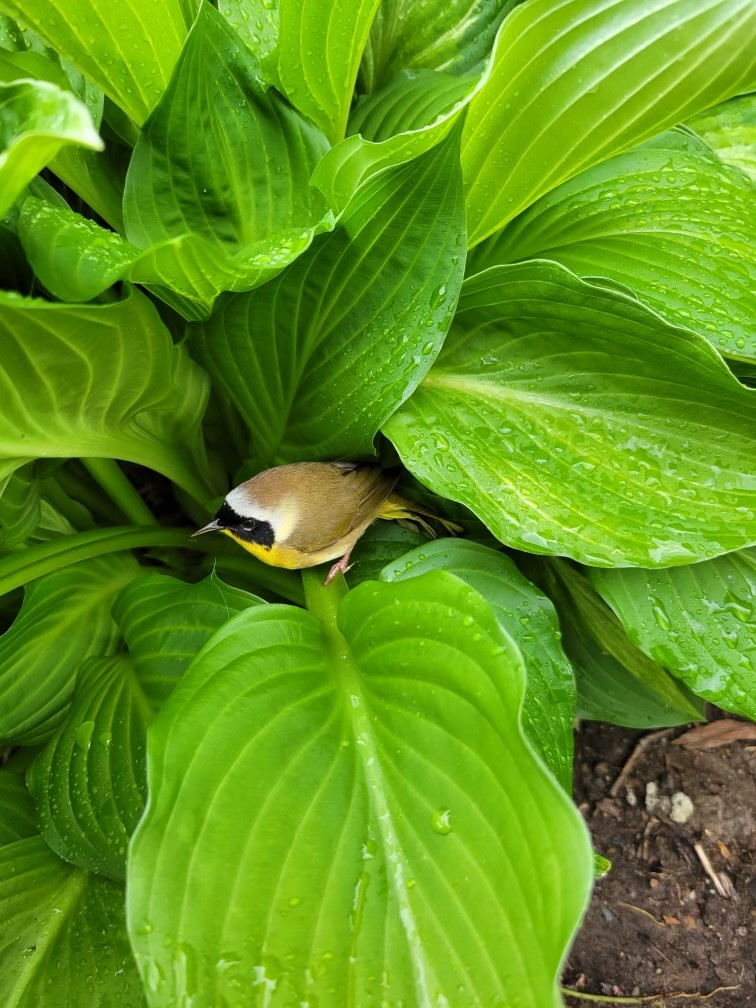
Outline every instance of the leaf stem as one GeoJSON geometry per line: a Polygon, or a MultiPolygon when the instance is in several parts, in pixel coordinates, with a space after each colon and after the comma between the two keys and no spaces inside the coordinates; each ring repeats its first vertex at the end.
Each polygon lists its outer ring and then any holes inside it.
{"type": "Polygon", "coordinates": [[[162,547],[176,547],[191,548],[192,544],[187,530],[159,527],[121,527],[91,530],[45,542],[4,557],[0,561],[0,596],[44,575],[84,560],[114,552],[137,548],[162,547]]]}
{"type": "MultiPolygon", "coordinates": [[[[0,559],[0,596],[39,577],[84,560],[124,550],[143,548],[174,548],[189,549],[208,554],[217,554],[211,542],[191,538],[189,530],[154,525],[149,527],[122,526],[81,532],[36,545],[0,559]]],[[[299,580],[294,573],[270,567],[250,557],[246,561],[242,570],[241,563],[223,556],[221,563],[232,569],[236,566],[244,576],[260,587],[299,605],[305,603],[299,580]]]]}
{"type": "Polygon", "coordinates": [[[142,498],[123,472],[116,460],[108,458],[82,458],[81,460],[85,468],[119,508],[126,518],[135,525],[158,525],[159,523],[142,498]]]}
{"type": "Polygon", "coordinates": [[[336,619],[339,606],[348,589],[345,579],[340,572],[328,586],[323,584],[323,573],[324,567],[319,567],[302,570],[302,584],[304,589],[305,603],[308,610],[323,623],[327,630],[331,628],[336,628],[336,619]]]}

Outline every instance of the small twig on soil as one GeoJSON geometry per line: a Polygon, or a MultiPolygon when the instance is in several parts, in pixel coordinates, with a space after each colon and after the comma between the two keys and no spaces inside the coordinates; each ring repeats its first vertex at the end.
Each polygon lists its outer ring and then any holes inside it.
{"type": "Polygon", "coordinates": [[[701,845],[697,842],[693,844],[693,848],[706,874],[712,882],[721,897],[731,899],[736,897],[736,893],[732,883],[727,876],[721,875],[715,871],[706,853],[701,845]]]}
{"type": "Polygon", "coordinates": [[[685,999],[706,1000],[721,992],[738,990],[740,985],[734,986],[720,986],[706,994],[695,992],[680,992],[668,994],[659,994],[635,997],[611,996],[588,993],[562,987],[561,992],[566,996],[576,999],[608,1004],[631,1005],[651,1004],[663,1007],[666,1001],[685,999]]]}
{"type": "Polygon", "coordinates": [[[673,728],[666,728],[647,734],[640,739],[609,790],[609,796],[616,797],[621,787],[628,778],[630,773],[646,749],[655,741],[669,734],[676,729],[673,728]]]}
{"type": "Polygon", "coordinates": [[[650,919],[652,922],[660,927],[665,927],[664,922],[656,919],[651,913],[640,907],[624,902],[620,902],[618,905],[625,908],[630,909],[650,919]]]}

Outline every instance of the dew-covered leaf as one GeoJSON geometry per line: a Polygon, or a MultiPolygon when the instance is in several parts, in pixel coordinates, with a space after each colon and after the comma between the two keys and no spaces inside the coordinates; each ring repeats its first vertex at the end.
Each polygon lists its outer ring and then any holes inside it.
{"type": "Polygon", "coordinates": [[[98,151],[103,147],[87,108],[69,92],[45,81],[18,80],[6,83],[0,82],[0,217],[4,216],[34,176],[46,166],[65,145],[76,144],[98,151]]]}
{"type": "Polygon", "coordinates": [[[292,607],[269,606],[240,613],[206,644],[150,729],[150,806],[131,844],[128,922],[142,975],[153,979],[152,1007],[173,1006],[183,994],[189,965],[192,997],[205,1004],[252,1002],[263,983],[270,1008],[296,1001],[342,1004],[371,1002],[379,981],[382,1000],[405,1004],[518,1002],[525,1008],[558,1003],[557,972],[586,901],[592,873],[590,845],[576,809],[526,746],[517,717],[526,684],[522,659],[483,599],[457,578],[439,571],[398,584],[365,583],[348,595],[336,616],[337,590],[319,584],[313,604],[325,622],[292,607]]]}
{"type": "Polygon", "coordinates": [[[118,654],[108,657],[89,659],[80,669],[65,721],[37,758],[29,773],[29,784],[39,808],[42,835],[53,850],[67,861],[117,880],[124,879],[127,844],[143,810],[146,798],[145,751],[146,728],[154,712],[141,687],[128,655],[118,654]]]}
{"type": "Polygon", "coordinates": [[[161,574],[146,574],[128,583],[112,609],[129,652],[90,660],[81,667],[65,721],[34,763],[29,780],[40,810],[42,833],[52,849],[68,861],[118,880],[124,879],[127,844],[146,801],[145,742],[148,725],[196,653],[215,630],[243,608],[261,603],[256,597],[225,585],[214,575],[194,586],[161,574]]]}
{"type": "Polygon", "coordinates": [[[742,550],[700,563],[663,571],[643,570],[591,571],[592,582],[623,623],[629,636],[646,654],[665,667],[695,693],[722,708],[756,720],[756,550],[742,550]]]}
{"type": "Polygon", "coordinates": [[[752,0],[564,0],[532,0],[517,7],[506,20],[497,41],[494,71],[467,111],[461,156],[467,192],[469,242],[472,246],[496,231],[545,193],[582,170],[637,144],[703,110],[751,87],[756,67],[753,42],[756,14],[752,0]]]}
{"type": "Polygon", "coordinates": [[[667,566],[691,562],[752,544],[756,539],[756,477],[752,466],[756,443],[756,399],[730,373],[712,347],[697,334],[673,327],[623,293],[585,283],[555,262],[529,262],[485,271],[465,281],[457,314],[439,359],[413,395],[383,427],[410,472],[436,492],[464,504],[477,514],[503,543],[531,552],[567,555],[593,566],[667,566]]]}
{"type": "Polygon", "coordinates": [[[226,21],[208,2],[204,4],[193,26],[169,86],[139,137],[129,168],[124,196],[125,231],[129,242],[144,253],[134,278],[146,283],[149,269],[163,274],[162,282],[187,298],[196,286],[195,298],[208,307],[221,290],[247,290],[267,280],[306,248],[315,234],[333,223],[320,193],[309,185],[309,176],[328,145],[322,133],[261,80],[259,64],[226,21]]]}
{"type": "Polygon", "coordinates": [[[0,847],[36,835],[39,831],[36,809],[22,773],[3,767],[0,771],[0,847]]]}
{"type": "Polygon", "coordinates": [[[420,4],[409,0],[381,0],[371,29],[360,72],[361,81],[368,92],[374,92],[405,70],[428,70],[441,71],[456,76],[481,73],[489,59],[499,27],[518,0],[464,0],[452,3],[434,0],[420,4]]]}
{"type": "Polygon", "coordinates": [[[186,36],[187,22],[181,0],[108,0],[106,5],[93,0],[2,0],[2,10],[32,29],[54,49],[77,67],[139,124],[143,121],[165,88],[186,36]]]}
{"type": "Polygon", "coordinates": [[[322,237],[280,276],[252,293],[224,296],[208,323],[193,328],[190,346],[239,411],[253,437],[253,453],[262,463],[356,457],[372,453],[376,430],[419,383],[439,351],[454,310],[464,267],[464,224],[457,141],[453,137],[413,162],[380,173],[361,188],[335,231],[322,237]]]}
{"type": "Polygon", "coordinates": [[[197,584],[192,585],[162,574],[152,573],[143,575],[127,585],[118,598],[113,614],[121,630],[138,675],[141,688],[154,706],[161,706],[193,658],[213,632],[243,609],[262,603],[262,599],[226,584],[213,574],[197,584]]]}
{"type": "Polygon", "coordinates": [[[756,92],[741,95],[699,114],[688,121],[687,125],[699,135],[717,154],[726,163],[745,171],[756,183],[756,92]]]}
{"type": "Polygon", "coordinates": [[[471,75],[459,77],[428,70],[402,73],[378,92],[362,99],[352,111],[347,137],[328,151],[314,170],[311,183],[322,191],[333,210],[342,212],[360,184],[381,170],[412,160],[442,141],[448,134],[477,89],[483,85],[482,77],[471,75]]]}
{"type": "Polygon", "coordinates": [[[638,728],[649,728],[682,724],[703,719],[705,705],[666,672],[664,668],[641,651],[628,637],[618,619],[593,588],[585,575],[563,561],[539,560],[532,558],[526,567],[548,591],[558,611],[564,648],[573,666],[577,685],[577,715],[582,718],[638,728]]]}
{"type": "Polygon", "coordinates": [[[277,79],[294,106],[320,127],[333,143],[343,139],[359,64],[372,21],[380,0],[278,0],[279,24],[277,79]]]}
{"type": "Polygon", "coordinates": [[[573,721],[576,697],[574,673],[560,645],[557,615],[549,599],[521,574],[511,559],[502,553],[470,541],[439,539],[423,545],[400,557],[383,570],[382,579],[386,581],[406,580],[431,570],[445,570],[462,579],[485,598],[503,629],[517,644],[525,662],[527,686],[522,712],[524,731],[531,745],[569,794],[572,786],[573,721]]]}
{"type": "Polygon", "coordinates": [[[116,1005],[126,1008],[143,1008],[145,1002],[125,928],[123,887],[67,864],[55,854],[38,835],[0,848],[0,1003],[9,1008],[46,1008],[53,1005],[89,1008],[116,1005]]]}
{"type": "Polygon", "coordinates": [[[756,262],[751,252],[756,244],[756,188],[742,173],[723,164],[702,141],[681,130],[668,131],[636,149],[614,157],[586,171],[547,194],[474,252],[468,272],[477,272],[495,264],[535,258],[554,259],[582,277],[607,277],[630,288],[636,296],[670,322],[699,331],[723,354],[756,361],[756,262]]]}

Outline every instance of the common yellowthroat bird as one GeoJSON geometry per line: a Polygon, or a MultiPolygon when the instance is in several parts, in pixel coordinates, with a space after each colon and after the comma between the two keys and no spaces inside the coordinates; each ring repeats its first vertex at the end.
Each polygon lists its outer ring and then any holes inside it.
{"type": "Polygon", "coordinates": [[[347,573],[352,547],[375,519],[411,519],[434,535],[433,530],[422,516],[436,519],[450,531],[461,531],[460,527],[393,493],[398,476],[366,464],[303,462],[276,467],[263,472],[230,491],[212,521],[193,535],[214,531],[223,532],[259,559],[272,566],[294,569],[309,568],[341,557],[331,568],[325,582],[329,583],[338,572],[347,573]]]}

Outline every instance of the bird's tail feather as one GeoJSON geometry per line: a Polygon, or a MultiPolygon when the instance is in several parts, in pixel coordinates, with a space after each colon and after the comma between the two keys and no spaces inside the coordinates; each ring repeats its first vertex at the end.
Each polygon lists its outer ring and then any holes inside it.
{"type": "Polygon", "coordinates": [[[451,535],[458,534],[463,531],[462,527],[446,518],[442,517],[414,502],[402,498],[395,494],[391,494],[383,504],[378,515],[379,518],[390,520],[408,520],[414,522],[426,531],[431,537],[436,538],[437,532],[425,518],[429,518],[438,523],[451,535]]]}

